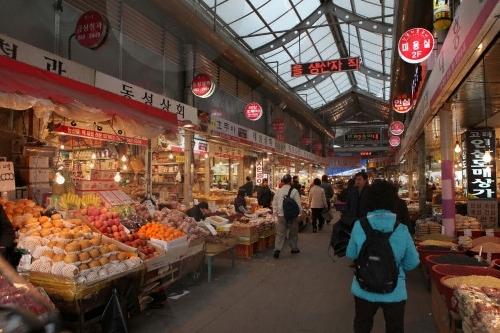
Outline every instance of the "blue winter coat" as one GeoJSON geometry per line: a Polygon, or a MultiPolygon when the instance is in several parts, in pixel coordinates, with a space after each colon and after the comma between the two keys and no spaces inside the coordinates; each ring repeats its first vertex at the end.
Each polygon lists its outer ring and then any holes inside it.
{"type": "MultiPolygon", "coordinates": [[[[397,228],[391,236],[389,240],[393,250],[397,264],[399,265],[399,273],[397,286],[393,292],[386,294],[379,294],[366,291],[361,288],[355,277],[353,277],[351,292],[358,297],[373,302],[399,302],[407,299],[407,294],[405,278],[405,272],[413,269],[419,265],[419,257],[407,227],[400,223],[397,228]]],[[[373,229],[389,232],[393,229],[396,219],[396,215],[387,210],[378,210],[368,213],[367,217],[373,229]]],[[[366,236],[358,220],[353,227],[350,240],[346,252],[346,256],[352,259],[356,259],[366,238],[366,236]]]]}

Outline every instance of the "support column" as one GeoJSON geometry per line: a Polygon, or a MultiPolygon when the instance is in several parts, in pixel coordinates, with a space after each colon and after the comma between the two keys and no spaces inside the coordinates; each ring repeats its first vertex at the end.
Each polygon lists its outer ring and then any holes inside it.
{"type": "Polygon", "coordinates": [[[416,143],[417,150],[418,154],[418,174],[419,180],[418,178],[419,200],[419,206],[420,216],[426,216],[426,184],[425,180],[426,176],[425,163],[426,159],[425,158],[426,154],[425,149],[425,133],[421,134],[416,143]]]}
{"type": "Polygon", "coordinates": [[[443,107],[439,112],[440,121],[441,145],[441,154],[442,202],[442,222],[445,229],[445,234],[453,237],[455,234],[455,223],[454,219],[455,215],[455,195],[454,172],[454,160],[452,114],[450,110],[445,110],[443,107]]]}
{"type": "Polygon", "coordinates": [[[413,185],[413,179],[414,151],[413,149],[410,149],[407,156],[408,166],[408,195],[409,199],[413,198],[413,192],[414,194],[413,185]]]}
{"type": "Polygon", "coordinates": [[[194,169],[193,158],[193,136],[194,138],[193,132],[184,130],[184,159],[185,157],[184,164],[184,174],[183,195],[184,197],[183,202],[188,208],[193,201],[192,191],[193,185],[193,175],[194,169]]]}

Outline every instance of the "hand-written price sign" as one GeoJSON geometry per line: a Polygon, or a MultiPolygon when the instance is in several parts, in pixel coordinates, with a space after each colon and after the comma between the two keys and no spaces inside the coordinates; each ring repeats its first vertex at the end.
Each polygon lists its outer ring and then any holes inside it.
{"type": "Polygon", "coordinates": [[[359,70],[359,57],[352,57],[343,59],[333,60],[321,61],[309,63],[300,63],[291,65],[291,76],[296,77],[304,75],[315,75],[333,72],[337,72],[355,70],[359,70]]]}
{"type": "Polygon", "coordinates": [[[15,188],[14,167],[12,162],[0,162],[0,192],[11,191],[15,190],[15,188]]]}

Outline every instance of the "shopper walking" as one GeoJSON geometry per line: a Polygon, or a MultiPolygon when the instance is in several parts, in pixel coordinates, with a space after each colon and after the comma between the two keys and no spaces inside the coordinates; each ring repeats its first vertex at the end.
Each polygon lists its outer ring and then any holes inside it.
{"type": "MultiPolygon", "coordinates": [[[[323,175],[321,181],[321,186],[323,189],[324,190],[327,203],[327,208],[329,212],[331,209],[331,199],[333,198],[334,194],[333,186],[330,183],[327,175],[323,175]]],[[[331,221],[325,221],[328,223],[331,221]]]]}
{"type": "MultiPolygon", "coordinates": [[[[373,319],[379,307],[382,308],[386,324],[386,332],[397,333],[404,333],[404,315],[407,296],[405,272],[414,269],[419,263],[419,257],[407,227],[399,223],[389,239],[399,271],[396,287],[393,291],[386,294],[370,292],[362,289],[356,278],[353,278],[351,288],[355,301],[354,333],[370,333],[373,327],[373,319]]],[[[369,210],[367,217],[369,223],[373,229],[383,232],[389,232],[393,231],[397,215],[391,212],[397,199],[393,185],[384,180],[376,182],[367,189],[366,199],[369,210]]],[[[355,221],[351,234],[351,238],[347,247],[346,256],[354,260],[358,258],[362,246],[366,239],[366,235],[360,223],[355,221]]]]}
{"type": "Polygon", "coordinates": [[[316,233],[318,228],[322,230],[325,221],[321,213],[322,213],[323,209],[327,207],[327,202],[324,189],[322,188],[320,178],[315,178],[311,187],[309,191],[308,204],[312,212],[312,220],[313,232],[316,233]]]}
{"type": "MultiPolygon", "coordinates": [[[[291,186],[292,178],[290,174],[286,174],[283,178],[283,182],[284,184],[276,193],[273,200],[273,214],[277,216],[276,234],[275,245],[274,258],[278,259],[282,250],[287,232],[288,229],[289,233],[288,239],[292,254],[298,254],[300,251],[297,246],[298,242],[298,236],[299,226],[297,217],[287,222],[284,217],[283,202],[285,196],[288,196],[291,186]]],[[[300,211],[302,211],[299,192],[295,188],[290,191],[290,197],[296,201],[300,211]]]]}

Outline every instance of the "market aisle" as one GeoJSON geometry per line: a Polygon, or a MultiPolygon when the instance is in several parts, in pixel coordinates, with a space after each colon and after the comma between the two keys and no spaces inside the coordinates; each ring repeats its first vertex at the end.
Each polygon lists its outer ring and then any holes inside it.
{"type": "MultiPolygon", "coordinates": [[[[129,320],[129,333],[159,333],[170,332],[185,333],[238,332],[242,333],[267,332],[352,332],[352,324],[354,313],[354,304],[350,289],[352,271],[347,258],[335,258],[335,264],[327,253],[327,249],[332,228],[331,224],[314,235],[310,224],[299,235],[299,246],[301,253],[293,256],[287,247],[282,252],[282,257],[278,260],[272,258],[273,249],[258,253],[248,260],[237,259],[234,268],[230,268],[230,260],[218,257],[214,262],[212,283],[207,283],[205,266],[201,285],[189,288],[190,293],[177,300],[168,299],[163,309],[148,309],[129,320]]],[[[426,290],[420,270],[416,269],[408,274],[409,297],[406,314],[406,333],[429,333],[438,332],[431,313],[430,293],[426,290]]],[[[373,333],[384,332],[383,316],[379,310],[373,333]]]]}

